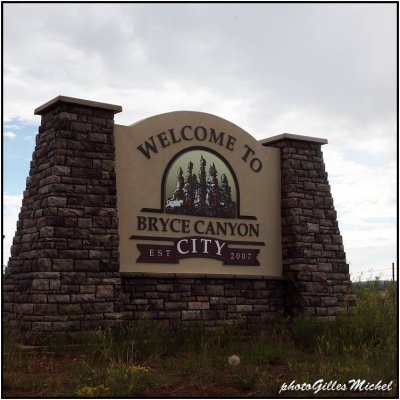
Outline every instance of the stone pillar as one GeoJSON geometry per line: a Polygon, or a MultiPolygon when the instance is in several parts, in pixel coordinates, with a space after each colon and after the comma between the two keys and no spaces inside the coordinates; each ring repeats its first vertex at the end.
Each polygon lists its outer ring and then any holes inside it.
{"type": "Polygon", "coordinates": [[[118,301],[120,282],[118,263],[118,238],[116,200],[115,155],[113,131],[114,115],[123,109],[119,106],[59,96],[35,110],[35,114],[42,116],[21,209],[8,265],[5,271],[3,305],[5,316],[17,320],[20,328],[34,332],[66,330],[83,330],[105,325],[121,319],[118,301]]]}
{"type": "Polygon", "coordinates": [[[354,301],[351,291],[351,285],[348,266],[338,225],[337,217],[324,163],[321,146],[327,143],[327,139],[322,139],[289,134],[282,134],[261,141],[262,145],[281,148],[281,198],[283,275],[287,282],[286,306],[289,313],[295,315],[303,312],[322,317],[336,316],[341,308],[350,304],[354,301]]]}

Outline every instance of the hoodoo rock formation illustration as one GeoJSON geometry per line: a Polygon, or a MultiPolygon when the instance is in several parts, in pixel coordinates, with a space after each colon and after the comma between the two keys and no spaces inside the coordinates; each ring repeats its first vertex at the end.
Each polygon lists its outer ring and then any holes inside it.
{"type": "Polygon", "coordinates": [[[225,174],[221,175],[220,184],[217,177],[218,173],[214,163],[211,164],[208,171],[208,179],[206,172],[206,161],[201,154],[198,177],[193,172],[193,163],[189,161],[186,174],[184,178],[182,167],[178,169],[176,189],[173,192],[171,198],[167,199],[165,206],[165,213],[227,218],[236,218],[236,204],[231,197],[231,188],[229,185],[228,179],[225,174]]]}

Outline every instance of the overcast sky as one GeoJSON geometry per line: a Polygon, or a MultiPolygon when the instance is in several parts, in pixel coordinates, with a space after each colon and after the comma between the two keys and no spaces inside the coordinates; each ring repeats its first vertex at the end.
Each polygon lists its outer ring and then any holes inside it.
{"type": "Polygon", "coordinates": [[[238,125],[258,139],[286,132],[326,138],[330,142],[322,148],[352,277],[356,280],[364,270],[364,276],[391,276],[391,263],[396,260],[396,108],[396,4],[326,4],[20,4],[3,4],[3,85],[4,231],[4,265],[7,261],[31,158],[40,117],[32,115],[35,108],[60,94],[121,105],[124,111],[116,116],[116,123],[127,124],[160,113],[179,110],[202,111],[220,116],[238,125]]]}

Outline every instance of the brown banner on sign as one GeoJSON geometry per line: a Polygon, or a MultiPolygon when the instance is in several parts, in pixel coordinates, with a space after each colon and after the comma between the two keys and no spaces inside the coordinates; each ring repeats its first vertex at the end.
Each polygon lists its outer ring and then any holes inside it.
{"type": "Polygon", "coordinates": [[[186,237],[175,240],[172,245],[150,244],[138,244],[137,247],[141,253],[136,262],[147,263],[179,263],[179,260],[185,258],[212,258],[222,260],[224,265],[260,266],[257,256],[260,249],[230,248],[227,242],[218,239],[207,237],[195,237],[186,237]]]}

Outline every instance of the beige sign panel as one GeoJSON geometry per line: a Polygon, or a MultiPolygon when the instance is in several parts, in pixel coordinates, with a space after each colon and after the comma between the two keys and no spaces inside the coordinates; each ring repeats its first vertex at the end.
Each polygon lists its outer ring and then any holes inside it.
{"type": "Polygon", "coordinates": [[[116,167],[120,246],[120,272],[193,273],[282,276],[281,250],[280,179],[280,154],[278,149],[263,147],[253,137],[237,126],[221,118],[205,113],[181,111],[154,116],[129,126],[115,125],[116,167]]]}

